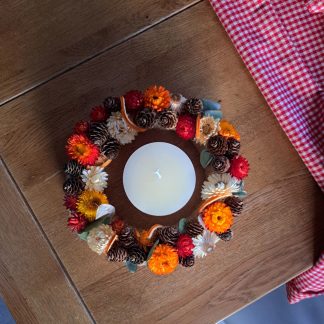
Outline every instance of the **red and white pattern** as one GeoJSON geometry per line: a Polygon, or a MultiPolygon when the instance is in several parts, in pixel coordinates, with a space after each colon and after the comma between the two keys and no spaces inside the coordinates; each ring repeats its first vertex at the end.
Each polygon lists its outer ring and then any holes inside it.
{"type": "Polygon", "coordinates": [[[308,2],[308,10],[312,13],[317,13],[324,12],[324,1],[322,0],[313,0],[308,2]]]}
{"type": "Polygon", "coordinates": [[[324,98],[323,94],[324,74],[324,17],[322,13],[312,13],[310,9],[311,4],[320,8],[322,1],[274,0],[210,0],[211,4],[261,91],[285,132],[304,162],[323,191],[324,191],[324,98]]]}
{"type": "Polygon", "coordinates": [[[310,298],[324,294],[324,251],[320,258],[317,262],[312,268],[293,279],[286,285],[287,290],[287,294],[289,303],[293,304],[298,302],[306,298],[310,298]]]}
{"type": "MultiPolygon", "coordinates": [[[[209,0],[235,46],[283,129],[320,187],[324,192],[324,54],[324,1],[318,0],[308,1],[290,0],[209,0]]],[[[287,285],[288,299],[290,303],[295,303],[303,299],[324,294],[324,251],[321,257],[314,267],[290,281],[287,285]]]]}

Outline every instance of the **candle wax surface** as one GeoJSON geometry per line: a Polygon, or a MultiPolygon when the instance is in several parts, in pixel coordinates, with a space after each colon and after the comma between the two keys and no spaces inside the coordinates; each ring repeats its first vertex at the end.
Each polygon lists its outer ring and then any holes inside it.
{"type": "Polygon", "coordinates": [[[136,150],[129,158],[125,166],[123,174],[123,184],[127,197],[134,206],[141,211],[147,214],[155,216],[165,216],[173,213],[184,207],[191,197],[194,191],[196,182],[196,174],[192,163],[189,157],[180,149],[176,146],[165,142],[154,142],[143,146],[136,150]]]}

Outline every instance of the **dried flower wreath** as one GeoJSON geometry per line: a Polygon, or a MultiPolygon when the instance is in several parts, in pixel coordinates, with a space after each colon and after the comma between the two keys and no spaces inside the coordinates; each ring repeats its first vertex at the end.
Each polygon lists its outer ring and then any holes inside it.
{"type": "Polygon", "coordinates": [[[154,274],[165,275],[174,271],[179,264],[185,267],[193,267],[196,258],[201,258],[213,251],[218,240],[229,241],[232,237],[231,227],[235,218],[241,213],[243,206],[242,198],[246,195],[243,179],[247,177],[249,170],[249,162],[239,154],[240,148],[240,136],[232,124],[222,118],[219,102],[196,98],[185,99],[181,94],[172,94],[162,86],[150,86],[144,93],[136,90],[130,91],[121,97],[107,97],[102,104],[91,109],[90,122],[80,121],[75,125],[73,133],[67,140],[66,150],[69,158],[64,170],[66,177],[63,188],[65,194],[64,204],[69,212],[67,224],[71,230],[77,232],[80,238],[87,241],[90,248],[99,254],[105,254],[109,261],[123,262],[131,272],[136,271],[138,265],[146,265],[154,274]],[[174,131],[185,140],[192,140],[201,146],[200,161],[203,167],[212,170],[201,188],[202,202],[198,210],[198,215],[193,219],[182,218],[176,226],[167,226],[155,225],[149,229],[138,230],[127,225],[123,219],[115,215],[115,208],[109,202],[108,198],[104,192],[108,183],[108,175],[105,169],[118,155],[120,148],[135,139],[136,135],[151,128],[160,128],[174,131]]]}

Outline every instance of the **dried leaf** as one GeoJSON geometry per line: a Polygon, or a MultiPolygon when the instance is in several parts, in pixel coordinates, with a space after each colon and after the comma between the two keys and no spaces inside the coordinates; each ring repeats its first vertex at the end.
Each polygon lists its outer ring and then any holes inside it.
{"type": "Polygon", "coordinates": [[[184,233],[185,226],[186,222],[186,219],[184,218],[182,218],[179,220],[178,229],[181,234],[184,233]]]}
{"type": "Polygon", "coordinates": [[[211,162],[213,158],[213,156],[205,149],[201,151],[200,156],[200,162],[203,168],[206,168],[211,162]]]}

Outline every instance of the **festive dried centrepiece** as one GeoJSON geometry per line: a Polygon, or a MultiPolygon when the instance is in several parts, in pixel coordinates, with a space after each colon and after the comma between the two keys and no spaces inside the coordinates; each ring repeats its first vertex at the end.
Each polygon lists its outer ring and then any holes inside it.
{"type": "Polygon", "coordinates": [[[69,212],[67,224],[72,231],[77,233],[80,238],[87,241],[90,248],[99,254],[105,254],[108,261],[123,262],[131,272],[136,271],[138,265],[146,265],[154,274],[165,275],[174,271],[178,265],[191,268],[195,263],[196,258],[201,258],[213,251],[218,241],[229,241],[233,236],[231,228],[236,217],[242,212],[243,206],[242,198],[246,195],[244,188],[244,181],[249,171],[249,163],[240,153],[240,136],[232,124],[223,119],[219,103],[204,99],[194,98],[185,99],[181,94],[172,94],[162,86],[152,86],[143,92],[136,90],[129,91],[122,97],[109,97],[104,100],[103,105],[94,107],[90,114],[90,121],[80,121],[76,123],[72,135],[68,138],[66,148],[69,159],[64,170],[66,177],[63,188],[65,194],[64,205],[69,212]],[[173,131],[184,140],[192,140],[200,149],[200,163],[207,171],[208,175],[202,186],[201,193],[202,201],[195,216],[190,218],[186,215],[176,224],[172,226],[155,225],[149,229],[137,229],[128,225],[109,202],[109,196],[104,193],[114,189],[109,187],[109,177],[105,169],[118,155],[120,149],[135,139],[140,133],[153,128],[157,128],[173,131]]]}

